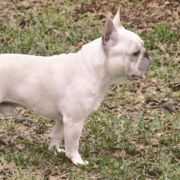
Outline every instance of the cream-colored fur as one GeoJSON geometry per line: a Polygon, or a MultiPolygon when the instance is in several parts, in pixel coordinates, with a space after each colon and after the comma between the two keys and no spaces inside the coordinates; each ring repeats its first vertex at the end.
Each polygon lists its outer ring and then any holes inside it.
{"type": "Polygon", "coordinates": [[[95,40],[83,46],[81,50],[76,53],[64,54],[48,57],[17,54],[4,54],[0,55],[0,113],[4,115],[13,115],[15,108],[20,105],[21,106],[30,108],[39,114],[46,117],[57,120],[51,134],[50,149],[55,145],[59,152],[64,150],[59,149],[59,144],[64,137],[65,143],[65,148],[66,156],[71,159],[74,164],[87,164],[87,161],[83,161],[78,151],[79,145],[79,141],[85,119],[93,112],[97,110],[100,105],[103,98],[110,85],[124,81],[130,76],[140,76],[145,73],[149,66],[151,61],[148,56],[142,40],[139,36],[132,32],[127,30],[121,25],[118,11],[114,19],[115,20],[107,19],[102,37],[95,40]]]}

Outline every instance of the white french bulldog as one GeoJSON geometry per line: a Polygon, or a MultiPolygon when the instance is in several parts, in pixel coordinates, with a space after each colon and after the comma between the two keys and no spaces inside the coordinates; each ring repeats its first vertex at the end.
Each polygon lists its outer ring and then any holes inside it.
{"type": "Polygon", "coordinates": [[[119,9],[113,21],[109,17],[106,21],[102,37],[99,38],[83,46],[81,50],[75,53],[56,55],[49,57],[38,56],[18,54],[0,54],[0,113],[5,116],[14,115],[14,111],[17,106],[28,107],[43,116],[50,118],[55,119],[56,123],[50,136],[50,149],[55,146],[59,152],[64,151],[58,147],[63,137],[65,141],[65,152],[67,157],[71,159],[74,164],[88,164],[88,162],[83,160],[78,151],[79,145],[79,141],[85,119],[93,112],[97,110],[100,105],[105,93],[112,84],[122,82],[132,76],[142,76],[148,69],[151,63],[145,48],[143,40],[136,34],[126,29],[120,24],[119,9]]]}

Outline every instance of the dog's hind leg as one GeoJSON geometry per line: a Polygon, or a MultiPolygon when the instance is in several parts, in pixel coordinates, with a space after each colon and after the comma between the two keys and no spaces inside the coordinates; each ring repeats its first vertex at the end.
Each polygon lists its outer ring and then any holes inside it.
{"type": "Polygon", "coordinates": [[[8,102],[3,102],[1,103],[0,104],[0,114],[2,114],[4,116],[13,116],[15,112],[15,108],[17,107],[17,104],[8,102]]]}
{"type": "Polygon", "coordinates": [[[63,130],[63,121],[61,120],[57,120],[55,125],[54,126],[52,131],[50,135],[50,139],[51,137],[50,142],[49,149],[53,149],[51,148],[56,147],[57,151],[60,152],[65,152],[65,151],[64,149],[60,149],[59,147],[60,143],[61,142],[63,138],[63,133],[64,135],[63,130]]]}

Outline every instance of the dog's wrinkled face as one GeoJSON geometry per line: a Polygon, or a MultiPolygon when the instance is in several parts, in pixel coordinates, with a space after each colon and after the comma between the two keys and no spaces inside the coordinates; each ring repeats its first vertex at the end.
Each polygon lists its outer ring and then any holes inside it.
{"type": "Polygon", "coordinates": [[[122,75],[124,74],[130,77],[133,76],[142,76],[148,69],[151,63],[151,61],[145,48],[143,40],[135,33],[125,29],[121,24],[120,22],[119,13],[119,9],[113,21],[111,19],[107,19],[104,30],[102,38],[103,45],[105,50],[109,56],[110,57],[111,57],[108,67],[109,69],[109,73],[115,76],[122,75]]]}
{"type": "MultiPolygon", "coordinates": [[[[124,37],[123,42],[124,45],[122,51],[124,52],[121,52],[125,55],[124,58],[127,69],[127,72],[126,72],[129,77],[134,76],[141,76],[147,72],[151,63],[151,59],[150,59],[146,50],[144,46],[144,43],[142,39],[136,34],[128,30],[124,29],[119,29],[119,35],[123,37],[124,37]]],[[[116,48],[119,48],[120,44],[121,44],[122,47],[122,43],[118,43],[116,48]]]]}

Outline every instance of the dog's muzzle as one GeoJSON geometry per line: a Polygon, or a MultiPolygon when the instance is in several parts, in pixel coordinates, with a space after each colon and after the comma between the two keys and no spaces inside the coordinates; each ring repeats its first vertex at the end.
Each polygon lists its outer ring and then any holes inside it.
{"type": "Polygon", "coordinates": [[[138,70],[143,73],[145,73],[149,68],[151,64],[151,58],[150,60],[149,56],[147,52],[145,52],[144,56],[141,61],[138,67],[138,70]]]}

